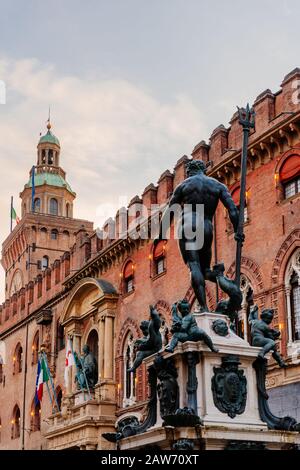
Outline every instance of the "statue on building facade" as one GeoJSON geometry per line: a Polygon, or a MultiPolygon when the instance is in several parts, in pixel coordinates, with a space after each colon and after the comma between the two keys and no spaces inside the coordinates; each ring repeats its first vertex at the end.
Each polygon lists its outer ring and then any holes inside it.
{"type": "Polygon", "coordinates": [[[193,341],[197,341],[201,340],[214,352],[219,352],[214,346],[211,339],[204,330],[200,329],[198,326],[195,318],[190,310],[190,306],[188,301],[185,299],[173,304],[172,309],[172,313],[173,323],[171,329],[173,335],[169,345],[164,349],[168,352],[173,352],[179,341],[180,342],[193,341]]]}
{"type": "MultiPolygon", "coordinates": [[[[177,205],[182,206],[181,227],[181,232],[179,235],[179,246],[183,260],[190,270],[191,274],[191,283],[200,307],[200,312],[209,311],[206,300],[205,285],[206,280],[218,283],[221,289],[224,284],[228,294],[236,299],[232,302],[237,312],[241,306],[237,301],[236,288],[234,281],[228,280],[223,282],[222,275],[219,269],[212,270],[211,267],[213,232],[213,220],[219,201],[221,201],[227,210],[235,232],[235,240],[238,241],[241,236],[237,233],[239,220],[239,212],[226,186],[215,179],[206,175],[206,164],[202,161],[192,160],[187,163],[187,179],[177,186],[163,215],[161,221],[159,235],[154,243],[158,243],[158,240],[165,238],[165,233],[168,223],[174,215],[173,208],[177,205]],[[198,247],[197,234],[192,238],[188,238],[187,234],[195,233],[202,229],[204,232],[204,240],[201,248],[198,247]],[[202,205],[204,212],[204,221],[202,226],[197,209],[197,205],[202,205]]],[[[242,297],[240,293],[239,298],[241,303],[242,297]]]]}
{"type": "Polygon", "coordinates": [[[272,355],[280,367],[287,367],[282,357],[278,351],[278,347],[275,341],[280,338],[280,334],[281,334],[279,330],[273,329],[269,326],[273,320],[274,316],[274,310],[270,308],[264,309],[261,313],[261,319],[258,318],[258,306],[254,305],[250,310],[249,321],[251,328],[252,346],[262,347],[261,351],[259,352],[258,357],[263,358],[268,352],[273,351],[272,355]]]}
{"type": "Polygon", "coordinates": [[[89,388],[93,388],[97,382],[98,378],[98,372],[97,361],[94,355],[90,350],[89,346],[87,344],[83,346],[83,357],[79,357],[74,351],[74,355],[76,363],[77,374],[75,380],[77,383],[78,389],[84,389],[89,388]]]}
{"type": "Polygon", "coordinates": [[[143,321],[140,326],[141,331],[142,330],[144,337],[135,341],[135,346],[137,350],[136,357],[132,366],[128,371],[133,372],[139,367],[144,359],[161,350],[162,346],[162,339],[160,331],[161,324],[161,320],[159,314],[155,308],[150,304],[150,321],[143,321]]]}

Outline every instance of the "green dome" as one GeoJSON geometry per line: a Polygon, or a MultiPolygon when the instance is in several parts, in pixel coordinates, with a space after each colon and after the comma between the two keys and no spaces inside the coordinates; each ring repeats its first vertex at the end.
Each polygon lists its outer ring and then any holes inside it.
{"type": "Polygon", "coordinates": [[[49,129],[45,135],[40,137],[39,144],[42,143],[50,143],[55,144],[59,146],[60,146],[60,144],[58,139],[49,129]]]}
{"type": "MultiPolygon", "coordinates": [[[[50,186],[60,187],[64,187],[70,192],[75,195],[70,186],[61,175],[51,173],[43,172],[44,173],[40,173],[36,174],[34,179],[35,181],[35,187],[40,186],[44,184],[46,184],[50,186]]],[[[32,187],[32,182],[31,177],[29,181],[26,185],[27,189],[28,188],[32,187]]]]}

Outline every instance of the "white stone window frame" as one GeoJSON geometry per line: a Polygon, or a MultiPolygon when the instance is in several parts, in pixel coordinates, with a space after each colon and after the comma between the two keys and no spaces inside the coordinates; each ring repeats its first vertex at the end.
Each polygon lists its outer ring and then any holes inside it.
{"type": "Polygon", "coordinates": [[[130,362],[129,366],[132,367],[135,357],[134,342],[134,338],[133,334],[130,330],[126,337],[123,350],[123,355],[124,371],[123,378],[124,376],[123,383],[123,408],[134,405],[136,402],[136,389],[134,381],[135,381],[135,374],[131,373],[130,376],[130,390],[131,392],[129,397],[126,397],[127,383],[128,374],[127,371],[127,352],[128,346],[130,351],[130,362]]]}
{"type": "Polygon", "coordinates": [[[298,276],[298,283],[300,287],[300,247],[294,253],[290,259],[287,266],[285,274],[285,295],[286,299],[287,319],[288,334],[287,351],[288,356],[291,357],[294,363],[300,363],[300,359],[297,358],[300,354],[300,340],[293,340],[292,312],[291,293],[292,293],[291,278],[295,271],[298,276]]]}

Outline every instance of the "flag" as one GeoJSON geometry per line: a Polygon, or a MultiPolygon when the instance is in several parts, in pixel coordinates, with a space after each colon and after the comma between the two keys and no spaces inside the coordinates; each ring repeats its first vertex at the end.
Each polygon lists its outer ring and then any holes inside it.
{"type": "Polygon", "coordinates": [[[35,166],[32,167],[31,176],[32,189],[31,200],[32,207],[32,211],[33,213],[35,208],[34,206],[35,190],[35,166]]]}
{"type": "Polygon", "coordinates": [[[42,358],[38,360],[37,376],[36,381],[35,402],[36,405],[42,401],[43,391],[43,383],[47,382],[49,380],[49,376],[48,372],[47,367],[43,358],[42,358]]]}
{"type": "Polygon", "coordinates": [[[17,225],[20,221],[20,219],[17,214],[13,206],[11,208],[11,219],[16,221],[17,225]]]}
{"type": "Polygon", "coordinates": [[[65,378],[65,386],[68,387],[69,383],[69,371],[71,366],[75,365],[75,361],[70,338],[68,338],[66,346],[66,350],[65,367],[64,380],[65,378]]]}

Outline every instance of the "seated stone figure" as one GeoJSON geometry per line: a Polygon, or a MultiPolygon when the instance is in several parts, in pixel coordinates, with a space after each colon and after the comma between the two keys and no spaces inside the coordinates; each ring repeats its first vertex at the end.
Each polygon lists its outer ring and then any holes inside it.
{"type": "Polygon", "coordinates": [[[97,382],[98,376],[97,363],[96,359],[93,354],[90,350],[89,346],[86,344],[83,348],[83,355],[80,359],[74,351],[75,362],[76,361],[77,374],[75,380],[79,389],[86,389],[88,384],[88,388],[93,388],[97,382]]]}
{"type": "Polygon", "coordinates": [[[173,304],[172,309],[173,324],[171,330],[173,334],[170,344],[164,350],[172,353],[179,342],[193,341],[197,341],[201,340],[214,352],[219,352],[214,346],[211,339],[204,330],[200,329],[198,326],[195,318],[190,310],[189,302],[185,299],[173,304]],[[178,315],[178,310],[181,316],[178,315]]]}
{"type": "Polygon", "coordinates": [[[280,338],[280,331],[273,329],[269,326],[273,320],[274,314],[274,310],[269,308],[262,311],[261,315],[261,319],[258,319],[258,306],[254,305],[251,309],[249,316],[249,323],[251,327],[252,346],[262,347],[261,351],[259,352],[258,357],[263,358],[268,352],[273,351],[272,355],[280,367],[286,367],[286,365],[278,350],[275,340],[280,338]]]}
{"type": "Polygon", "coordinates": [[[145,337],[136,340],[135,345],[137,350],[137,354],[134,362],[132,366],[127,372],[134,372],[141,364],[144,359],[157,352],[162,348],[162,339],[160,331],[161,324],[161,320],[158,313],[154,307],[150,305],[150,321],[145,321],[141,323],[140,327],[145,337]]]}

